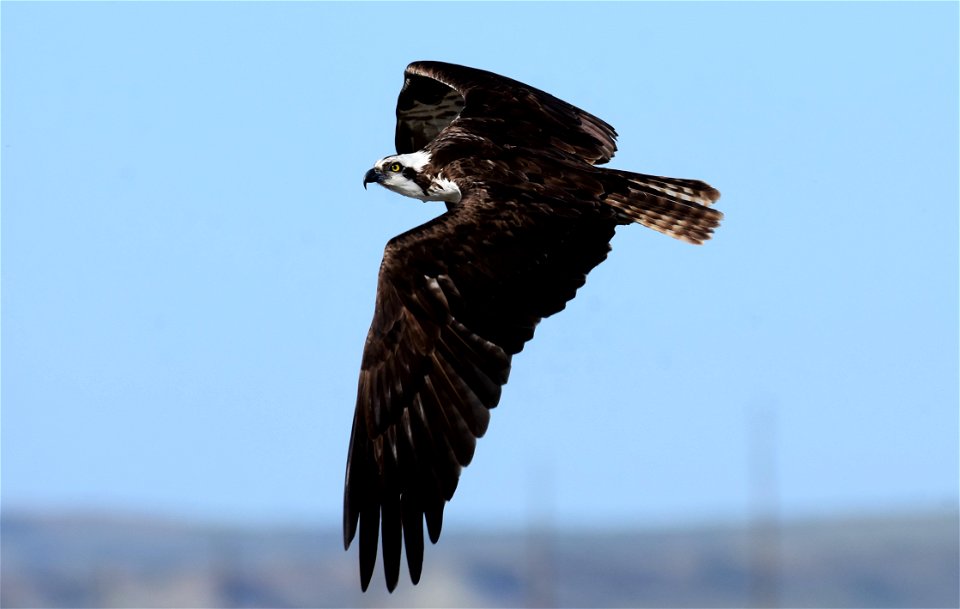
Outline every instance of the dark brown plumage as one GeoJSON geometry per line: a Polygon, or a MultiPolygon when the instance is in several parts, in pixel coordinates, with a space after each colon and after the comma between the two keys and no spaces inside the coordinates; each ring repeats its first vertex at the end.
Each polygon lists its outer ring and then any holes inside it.
{"type": "Polygon", "coordinates": [[[445,503],[453,497],[462,467],[469,464],[509,375],[511,359],[532,338],[538,321],[563,309],[581,286],[590,270],[606,258],[616,225],[638,222],[687,242],[700,243],[707,240],[723,215],[708,207],[720,194],[703,182],[650,176],[594,166],[610,160],[616,150],[614,129],[602,120],[533,87],[485,71],[435,62],[420,62],[409,65],[397,107],[396,148],[401,155],[424,150],[430,163],[406,176],[427,194],[430,181],[440,177],[455,183],[461,195],[440,217],[390,240],[381,265],[374,316],[364,349],[346,473],[344,505],[344,541],[347,548],[359,530],[361,586],[368,588],[381,539],[386,585],[392,592],[399,578],[401,545],[405,547],[411,581],[419,582],[424,551],[423,522],[433,543],[439,538],[445,503]]]}

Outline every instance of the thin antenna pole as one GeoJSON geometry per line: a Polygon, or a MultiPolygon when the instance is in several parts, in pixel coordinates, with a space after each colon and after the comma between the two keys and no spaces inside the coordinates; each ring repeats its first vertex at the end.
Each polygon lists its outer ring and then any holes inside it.
{"type": "Polygon", "coordinates": [[[780,578],[781,574],[779,514],[778,469],[777,451],[778,435],[777,407],[773,400],[766,400],[757,404],[749,410],[749,469],[751,492],[750,574],[750,598],[752,606],[773,608],[780,605],[780,578]]]}
{"type": "Polygon", "coordinates": [[[554,469],[552,460],[543,459],[538,463],[532,463],[529,472],[530,480],[527,486],[529,494],[528,500],[529,512],[527,543],[527,606],[543,608],[556,606],[552,540],[553,536],[554,482],[553,477],[554,469]]]}

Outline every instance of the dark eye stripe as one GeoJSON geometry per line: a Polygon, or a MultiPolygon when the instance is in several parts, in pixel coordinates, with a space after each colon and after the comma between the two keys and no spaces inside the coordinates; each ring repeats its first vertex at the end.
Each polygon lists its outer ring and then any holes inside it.
{"type": "Polygon", "coordinates": [[[402,175],[406,178],[412,180],[416,177],[416,172],[413,168],[409,167],[405,167],[402,171],[402,175]]]}

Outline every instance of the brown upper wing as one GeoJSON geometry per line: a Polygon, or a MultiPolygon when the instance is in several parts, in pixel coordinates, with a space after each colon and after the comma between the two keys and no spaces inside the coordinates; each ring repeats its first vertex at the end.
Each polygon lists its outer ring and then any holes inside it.
{"type": "Polygon", "coordinates": [[[378,537],[382,537],[384,571],[389,590],[395,588],[400,570],[401,539],[405,545],[411,580],[418,582],[422,565],[424,518],[432,542],[440,535],[444,504],[454,495],[461,468],[471,461],[476,443],[488,427],[489,409],[497,405],[509,374],[511,358],[531,338],[540,319],[563,309],[585,280],[586,274],[606,257],[616,224],[610,211],[587,205],[572,206],[561,201],[532,201],[526,193],[498,188],[495,207],[487,201],[491,194],[484,188],[471,191],[455,209],[388,242],[380,271],[375,312],[364,350],[346,473],[343,540],[348,548],[359,528],[361,583],[366,590],[376,561],[378,537]]]}
{"type": "Polygon", "coordinates": [[[463,127],[472,134],[506,145],[559,150],[593,164],[601,164],[610,160],[616,151],[616,132],[611,126],[597,117],[532,86],[487,71],[441,62],[413,62],[406,68],[404,86],[399,95],[397,107],[396,148],[401,155],[422,149],[455,119],[471,119],[463,127]]]}

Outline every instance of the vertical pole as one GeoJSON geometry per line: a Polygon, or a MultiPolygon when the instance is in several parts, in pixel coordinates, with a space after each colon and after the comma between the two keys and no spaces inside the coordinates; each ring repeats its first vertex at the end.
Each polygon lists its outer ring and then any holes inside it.
{"type": "Polygon", "coordinates": [[[780,602],[780,561],[779,501],[777,461],[778,427],[776,402],[768,399],[754,405],[749,412],[749,465],[751,493],[750,560],[750,600],[753,607],[778,607],[780,602]]]}

